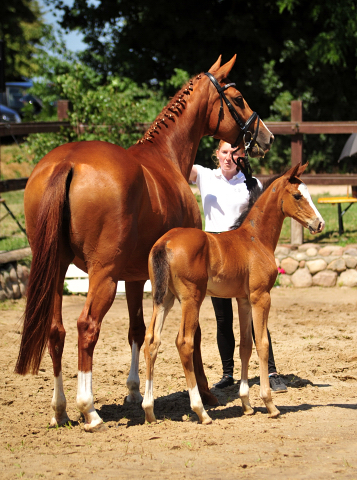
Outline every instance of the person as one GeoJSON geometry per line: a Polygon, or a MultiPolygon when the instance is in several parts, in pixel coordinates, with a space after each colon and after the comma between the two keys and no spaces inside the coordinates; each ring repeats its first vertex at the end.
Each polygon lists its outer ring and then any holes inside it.
{"type": "MultiPolygon", "coordinates": [[[[216,151],[213,155],[216,159],[217,169],[206,168],[199,165],[193,165],[190,175],[189,180],[197,185],[201,194],[205,220],[205,231],[217,234],[229,230],[248,203],[249,199],[249,192],[245,182],[246,178],[241,170],[241,166],[237,166],[232,160],[232,153],[235,149],[229,144],[221,140],[216,151]]],[[[220,381],[213,386],[220,389],[230,386],[234,383],[233,375],[235,342],[233,330],[233,319],[232,298],[211,297],[217,323],[217,342],[223,368],[223,375],[220,381]]],[[[269,350],[269,357],[268,364],[270,387],[274,392],[283,392],[288,390],[278,373],[275,364],[270,334],[268,330],[269,350]]],[[[240,148],[234,154],[234,160],[239,164],[244,153],[244,149],[240,148]]],[[[252,334],[255,341],[254,331],[252,327],[252,334]]],[[[259,187],[262,188],[261,183],[257,180],[259,187]]]]}

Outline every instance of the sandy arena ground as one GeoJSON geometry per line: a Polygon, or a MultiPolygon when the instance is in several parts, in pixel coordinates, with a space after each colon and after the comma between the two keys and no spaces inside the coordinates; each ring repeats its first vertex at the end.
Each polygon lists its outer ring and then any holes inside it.
{"type": "MultiPolygon", "coordinates": [[[[76,321],[84,302],[84,297],[64,297],[64,321],[67,332],[63,371],[67,404],[71,425],[56,429],[49,429],[53,383],[52,366],[47,353],[39,375],[22,377],[13,374],[19,343],[23,302],[0,305],[0,406],[0,458],[2,479],[33,478],[127,479],[140,478],[251,479],[357,479],[357,290],[346,288],[325,289],[314,287],[307,289],[273,289],[269,324],[277,366],[288,386],[288,393],[274,394],[274,399],[281,412],[280,418],[270,420],[259,396],[258,359],[254,349],[250,365],[251,402],[255,409],[255,416],[243,417],[237,384],[220,392],[214,390],[222,405],[208,410],[214,424],[206,426],[197,423],[197,417],[190,409],[183,372],[174,342],[180,320],[180,307],[177,301],[166,322],[155,372],[155,410],[159,423],[151,425],[144,425],[144,413],[140,405],[124,404],[130,361],[130,351],[127,341],[128,322],[125,298],[118,298],[104,320],[99,341],[95,350],[93,383],[96,408],[109,428],[105,433],[86,434],[75,403],[77,375],[76,321]]],[[[206,298],[201,310],[201,323],[203,338],[203,359],[210,386],[221,377],[221,370],[215,335],[215,322],[210,299],[206,298]]],[[[140,368],[141,390],[143,394],[145,380],[145,361],[141,354],[140,368]]],[[[146,323],[151,319],[151,299],[146,298],[144,304],[146,323]]],[[[235,378],[239,378],[239,354],[237,349],[235,378]]],[[[235,325],[237,348],[239,343],[238,320],[235,325]]]]}

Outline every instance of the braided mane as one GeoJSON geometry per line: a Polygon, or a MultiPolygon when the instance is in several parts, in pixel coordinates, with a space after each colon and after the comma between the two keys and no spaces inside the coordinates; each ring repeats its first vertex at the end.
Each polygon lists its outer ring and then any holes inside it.
{"type": "Polygon", "coordinates": [[[194,83],[202,78],[202,74],[199,74],[191,79],[178,91],[168,104],[163,109],[153,122],[142,138],[137,141],[137,144],[143,144],[147,141],[153,143],[155,136],[159,134],[162,128],[169,128],[170,122],[175,122],[175,117],[178,117],[182,114],[186,107],[186,101],[185,96],[188,96],[193,90],[194,83]]]}

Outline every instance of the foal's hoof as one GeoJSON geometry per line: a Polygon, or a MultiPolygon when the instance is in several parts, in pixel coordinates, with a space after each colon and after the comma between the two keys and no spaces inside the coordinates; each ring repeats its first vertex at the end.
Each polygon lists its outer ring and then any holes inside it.
{"type": "MultiPolygon", "coordinates": [[[[148,404],[142,407],[145,413],[145,423],[149,424],[156,423],[157,423],[157,421],[154,413],[154,409],[152,404],[148,404]]],[[[144,401],[143,404],[145,401],[144,399],[144,401]]]]}
{"type": "Polygon", "coordinates": [[[243,412],[243,414],[248,416],[250,415],[254,415],[254,409],[250,406],[242,406],[243,412]]]}
{"type": "Polygon", "coordinates": [[[280,415],[280,411],[276,409],[277,410],[273,412],[269,412],[268,417],[271,418],[278,418],[280,415]]]}

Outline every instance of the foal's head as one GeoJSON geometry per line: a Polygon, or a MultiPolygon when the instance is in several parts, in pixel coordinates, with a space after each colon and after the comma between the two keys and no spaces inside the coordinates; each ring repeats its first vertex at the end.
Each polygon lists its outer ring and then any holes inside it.
{"type": "MultiPolygon", "coordinates": [[[[304,165],[298,164],[287,171],[281,178],[283,181],[280,188],[282,188],[280,206],[285,217],[289,216],[296,220],[305,227],[308,228],[311,234],[319,233],[324,229],[325,223],[323,219],[313,203],[310,195],[306,186],[299,177],[307,167],[308,163],[304,165]]],[[[273,181],[272,188],[276,185],[276,189],[279,186],[273,181]]]]}

